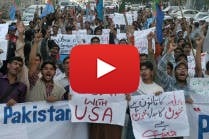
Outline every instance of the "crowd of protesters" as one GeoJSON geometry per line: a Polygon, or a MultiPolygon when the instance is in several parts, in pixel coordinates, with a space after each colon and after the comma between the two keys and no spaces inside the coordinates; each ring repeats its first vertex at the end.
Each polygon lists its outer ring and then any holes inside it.
{"type": "MultiPolygon", "coordinates": [[[[68,56],[61,62],[59,58],[59,46],[50,38],[59,34],[72,34],[72,32],[81,29],[86,29],[88,35],[102,35],[102,29],[110,29],[109,40],[109,44],[134,45],[134,31],[147,29],[156,26],[155,19],[151,24],[147,25],[147,18],[154,18],[150,9],[143,9],[139,11],[137,20],[131,25],[126,25],[124,29],[128,37],[117,41],[117,27],[107,14],[103,21],[96,17],[93,10],[88,15],[84,15],[83,11],[77,11],[71,8],[62,10],[58,7],[55,12],[41,18],[35,13],[33,21],[30,21],[27,27],[23,24],[19,15],[17,21],[9,25],[8,33],[5,37],[8,41],[7,60],[0,62],[1,66],[0,73],[0,103],[6,103],[9,107],[19,103],[38,101],[42,101],[53,102],[63,100],[70,100],[73,96],[71,93],[68,79],[69,73],[69,62],[70,56],[68,56]]],[[[140,73],[141,79],[139,87],[132,95],[137,95],[152,94],[159,95],[164,92],[178,90],[184,90],[186,103],[192,104],[193,102],[191,95],[194,91],[189,88],[188,84],[191,77],[188,73],[188,63],[187,56],[194,56],[195,60],[195,75],[191,78],[196,77],[206,78],[209,77],[209,62],[206,63],[205,71],[202,70],[201,61],[201,56],[204,40],[208,29],[208,25],[205,21],[195,22],[191,19],[187,20],[185,18],[179,19],[172,18],[164,21],[163,29],[163,43],[158,43],[155,32],[151,32],[147,37],[148,43],[148,54],[140,53],[140,73]],[[155,39],[155,51],[152,47],[153,39],[155,39]]],[[[128,115],[129,111],[127,108],[127,115],[124,127],[114,125],[98,124],[90,124],[89,129],[89,139],[134,139],[131,123],[128,115]]],[[[100,43],[100,39],[94,36],[91,40],[91,44],[100,43]]],[[[131,100],[131,95],[126,95],[127,101],[131,100]]],[[[1,49],[0,53],[4,52],[1,49]]]]}

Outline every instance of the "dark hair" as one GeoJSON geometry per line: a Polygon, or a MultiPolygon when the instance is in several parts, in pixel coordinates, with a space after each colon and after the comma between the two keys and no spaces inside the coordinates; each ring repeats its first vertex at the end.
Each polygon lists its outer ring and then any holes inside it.
{"type": "Polygon", "coordinates": [[[208,72],[209,68],[209,60],[206,64],[206,69],[208,72]]]}
{"type": "Polygon", "coordinates": [[[140,57],[144,56],[148,58],[148,55],[144,53],[142,53],[141,52],[140,57]]]}
{"type": "Polygon", "coordinates": [[[128,44],[127,40],[125,39],[120,39],[119,42],[119,44],[124,41],[125,42],[128,44]]]}
{"type": "Polygon", "coordinates": [[[175,69],[175,72],[177,68],[181,65],[184,65],[188,70],[188,66],[187,61],[183,61],[185,60],[181,61],[180,61],[176,63],[174,71],[175,69]]]}
{"type": "Polygon", "coordinates": [[[52,65],[55,70],[56,70],[56,65],[53,61],[49,60],[46,60],[46,62],[45,60],[41,66],[41,70],[43,70],[44,67],[48,64],[52,65]]]}
{"type": "Polygon", "coordinates": [[[151,61],[144,61],[146,62],[142,62],[140,65],[140,70],[141,68],[142,67],[144,66],[152,71],[153,71],[153,65],[151,61]]]}
{"type": "Polygon", "coordinates": [[[168,66],[172,69],[170,70],[173,70],[173,64],[170,62],[168,62],[167,65],[168,66]]]}
{"type": "Polygon", "coordinates": [[[96,32],[100,30],[102,31],[103,27],[99,26],[95,28],[94,33],[96,36],[96,32]]]}
{"type": "Polygon", "coordinates": [[[184,47],[189,45],[190,49],[191,48],[190,43],[187,42],[181,46],[184,48],[184,47]]]}
{"type": "Polygon", "coordinates": [[[48,44],[50,50],[55,47],[59,48],[58,49],[59,52],[60,48],[57,44],[56,44],[54,40],[50,40],[49,39],[48,44]]]}
{"type": "Polygon", "coordinates": [[[175,61],[178,62],[182,56],[183,58],[184,56],[185,61],[189,61],[188,60],[186,55],[182,53],[183,54],[180,54],[176,57],[175,61]]]}
{"type": "Polygon", "coordinates": [[[70,26],[66,26],[65,29],[67,31],[72,31],[74,29],[70,26]]]}
{"type": "Polygon", "coordinates": [[[91,38],[91,42],[92,44],[93,40],[98,39],[96,40],[100,41],[99,37],[95,37],[97,36],[91,38]]]}
{"type": "Polygon", "coordinates": [[[65,57],[63,60],[63,65],[67,59],[69,59],[69,56],[65,57]]]}
{"type": "Polygon", "coordinates": [[[40,54],[38,53],[37,52],[36,56],[39,57],[40,60],[42,60],[42,58],[40,54]]]}
{"type": "Polygon", "coordinates": [[[182,54],[184,52],[182,48],[178,47],[174,50],[174,54],[176,50],[180,50],[182,54]]]}
{"type": "Polygon", "coordinates": [[[43,37],[45,37],[45,36],[47,32],[48,31],[44,28],[42,28],[41,32],[43,37]]]}
{"type": "Polygon", "coordinates": [[[7,63],[12,63],[14,61],[18,61],[22,63],[23,63],[23,59],[21,57],[17,56],[13,57],[12,57],[7,60],[7,63]]]}
{"type": "Polygon", "coordinates": [[[199,23],[197,22],[195,22],[194,25],[197,29],[199,27],[199,23]]]}
{"type": "Polygon", "coordinates": [[[185,44],[185,39],[181,38],[179,39],[178,39],[177,43],[178,43],[182,40],[183,40],[185,44]]]}

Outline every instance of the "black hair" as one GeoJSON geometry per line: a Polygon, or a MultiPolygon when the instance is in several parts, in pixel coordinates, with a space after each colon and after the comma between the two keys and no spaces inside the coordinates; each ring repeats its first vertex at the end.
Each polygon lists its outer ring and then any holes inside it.
{"type": "Polygon", "coordinates": [[[167,65],[168,66],[171,68],[172,71],[173,69],[174,68],[172,63],[170,62],[168,62],[167,65]]]}
{"type": "Polygon", "coordinates": [[[140,57],[145,56],[148,58],[148,55],[144,53],[142,53],[141,52],[140,57]]]}
{"type": "Polygon", "coordinates": [[[208,72],[209,68],[209,60],[206,64],[206,69],[208,72]]]}
{"type": "Polygon", "coordinates": [[[99,30],[101,30],[102,32],[103,27],[101,26],[99,26],[95,28],[94,33],[96,36],[96,32],[99,30]]]}
{"type": "Polygon", "coordinates": [[[188,60],[186,55],[182,53],[183,54],[180,54],[176,57],[175,62],[181,61],[179,60],[181,59],[179,58],[184,57],[185,61],[189,61],[188,60]]]}
{"type": "Polygon", "coordinates": [[[91,38],[91,42],[92,44],[93,40],[98,39],[96,40],[100,41],[99,37],[95,37],[97,36],[91,38]]]}
{"type": "Polygon", "coordinates": [[[183,48],[188,45],[189,45],[190,49],[191,48],[190,43],[187,42],[182,45],[183,48]]]}
{"type": "Polygon", "coordinates": [[[72,31],[74,29],[70,26],[66,26],[65,29],[67,31],[72,31]]]}
{"type": "Polygon", "coordinates": [[[199,27],[199,23],[197,22],[195,22],[194,25],[197,29],[199,27]]]}
{"type": "Polygon", "coordinates": [[[50,50],[55,47],[59,48],[58,49],[59,52],[60,48],[57,44],[56,44],[54,40],[50,40],[49,39],[48,44],[50,50]]]}
{"type": "Polygon", "coordinates": [[[119,44],[124,41],[125,42],[128,44],[127,40],[125,39],[120,39],[119,42],[119,44]]]}
{"type": "Polygon", "coordinates": [[[180,50],[182,54],[184,52],[182,48],[178,47],[174,50],[174,54],[176,50],[180,50]]]}
{"type": "Polygon", "coordinates": [[[56,66],[55,62],[54,62],[50,60],[46,60],[46,62],[45,60],[41,66],[41,70],[43,70],[44,67],[48,64],[52,65],[54,69],[55,70],[56,70],[56,66]]]}
{"type": "Polygon", "coordinates": [[[42,58],[40,54],[38,53],[37,52],[36,56],[39,57],[40,60],[42,60],[42,58]]]}
{"type": "Polygon", "coordinates": [[[42,28],[41,33],[42,33],[42,37],[46,37],[45,36],[47,32],[48,31],[44,28],[42,28]]]}
{"type": "Polygon", "coordinates": [[[144,66],[152,71],[153,71],[153,65],[151,61],[144,61],[146,62],[142,62],[140,65],[140,70],[141,68],[142,67],[144,66]]]}
{"type": "Polygon", "coordinates": [[[7,60],[7,63],[12,63],[14,61],[18,61],[22,63],[23,63],[23,59],[21,57],[17,56],[13,57],[12,57],[7,60]]]}
{"type": "Polygon", "coordinates": [[[69,59],[69,56],[65,57],[63,60],[63,65],[67,59],[69,59]]]}
{"type": "Polygon", "coordinates": [[[185,39],[181,38],[179,39],[178,39],[177,43],[178,43],[182,40],[183,40],[185,44],[185,39]]]}
{"type": "Polygon", "coordinates": [[[188,63],[187,65],[186,61],[181,61],[177,62],[177,63],[174,70],[176,71],[179,66],[182,65],[184,65],[188,70],[188,63]]]}

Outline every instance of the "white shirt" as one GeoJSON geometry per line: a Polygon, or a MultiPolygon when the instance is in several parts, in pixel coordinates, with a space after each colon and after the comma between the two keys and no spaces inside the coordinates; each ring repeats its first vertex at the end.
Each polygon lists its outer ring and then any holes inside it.
{"type": "Polygon", "coordinates": [[[66,73],[62,73],[60,74],[55,78],[54,79],[55,83],[60,86],[65,88],[65,87],[69,85],[68,77],[64,74],[66,73]]]}
{"type": "Polygon", "coordinates": [[[154,82],[150,84],[148,84],[144,83],[141,79],[140,83],[139,87],[138,87],[136,95],[137,95],[141,94],[139,95],[146,94],[155,94],[157,92],[164,92],[163,88],[154,82]]]}

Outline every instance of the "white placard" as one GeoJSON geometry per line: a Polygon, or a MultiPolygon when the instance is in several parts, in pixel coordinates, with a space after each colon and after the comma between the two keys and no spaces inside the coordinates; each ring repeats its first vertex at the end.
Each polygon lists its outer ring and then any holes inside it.
{"type": "MultiPolygon", "coordinates": [[[[148,43],[147,36],[150,32],[154,32],[155,30],[155,28],[150,28],[150,29],[139,31],[135,31],[134,34],[135,48],[136,46],[140,54],[144,53],[147,54],[148,54],[148,43]]],[[[155,53],[155,41],[153,38],[152,43],[152,47],[155,53]]]]}
{"type": "Polygon", "coordinates": [[[124,95],[114,96],[116,95],[75,95],[72,97],[72,101],[70,102],[70,106],[73,114],[75,115],[72,115],[72,121],[75,122],[84,122],[99,123],[103,123],[110,124],[119,125],[123,126],[125,121],[125,117],[127,105],[127,101],[125,99],[124,95]]]}
{"type": "Polygon", "coordinates": [[[8,30],[9,24],[7,23],[5,24],[0,24],[0,39],[5,39],[8,32],[8,30]]]}
{"type": "Polygon", "coordinates": [[[60,49],[60,54],[69,54],[71,50],[74,46],[78,44],[76,35],[72,35],[58,34],[57,37],[52,37],[52,41],[53,39],[56,43],[57,44],[59,45],[60,49]]]}
{"type": "Polygon", "coordinates": [[[166,92],[158,96],[150,95],[143,95],[133,96],[131,99],[130,104],[129,102],[130,115],[132,122],[133,130],[135,137],[135,138],[139,139],[156,138],[175,137],[180,136],[188,136],[189,134],[189,126],[188,119],[186,113],[186,109],[184,95],[183,91],[178,91],[174,92],[166,92]]]}
{"type": "Polygon", "coordinates": [[[0,49],[4,50],[2,51],[4,52],[0,54],[0,60],[6,60],[7,56],[8,45],[8,41],[3,39],[0,39],[0,49]]]}

